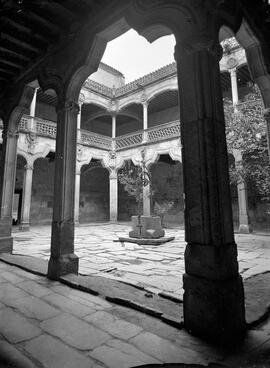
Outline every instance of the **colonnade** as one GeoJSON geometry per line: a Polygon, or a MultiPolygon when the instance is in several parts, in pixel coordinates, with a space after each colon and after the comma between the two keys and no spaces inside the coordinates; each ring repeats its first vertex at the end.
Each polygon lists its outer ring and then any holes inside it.
{"type": "MultiPolygon", "coordinates": [[[[213,2],[206,8],[204,2],[186,2],[184,6],[175,2],[148,2],[137,1],[134,7],[129,7],[125,15],[128,26],[133,28],[152,41],[172,29],[176,39],[175,56],[177,68],[180,108],[182,155],[185,201],[185,239],[187,244],[185,252],[185,273],[183,277],[184,296],[183,301],[185,328],[193,334],[218,342],[232,343],[243,338],[246,330],[243,282],[238,270],[237,249],[234,238],[224,117],[219,64],[222,53],[218,40],[218,30],[225,21],[220,14],[226,13],[226,8],[219,9],[213,2]]],[[[51,244],[51,254],[48,266],[48,278],[55,279],[69,273],[78,273],[78,259],[74,252],[74,211],[76,174],[78,103],[79,90],[87,75],[91,74],[96,66],[91,66],[91,60],[99,60],[106,43],[104,30],[93,42],[102,46],[89,48],[89,42],[82,42],[80,59],[75,59],[73,68],[71,58],[65,59],[65,55],[70,55],[70,49],[63,48],[59,54],[55,53],[57,60],[51,58],[47,74],[43,81],[44,88],[54,88],[58,95],[54,198],[51,244]],[[66,68],[67,74],[62,73],[66,68]]],[[[6,114],[4,124],[3,152],[4,162],[0,190],[0,251],[12,252],[11,226],[12,220],[12,198],[14,190],[17,144],[17,128],[21,114],[6,114]]],[[[85,34],[78,33],[74,40],[78,46],[78,41],[85,39],[85,34]]],[[[111,174],[110,179],[115,192],[115,175],[111,174]]],[[[107,35],[118,34],[110,26],[107,35]]],[[[225,19],[234,17],[230,3],[230,16],[225,19]]],[[[240,15],[235,11],[238,20],[240,15]]],[[[72,45],[72,38],[68,46],[72,45]]]]}

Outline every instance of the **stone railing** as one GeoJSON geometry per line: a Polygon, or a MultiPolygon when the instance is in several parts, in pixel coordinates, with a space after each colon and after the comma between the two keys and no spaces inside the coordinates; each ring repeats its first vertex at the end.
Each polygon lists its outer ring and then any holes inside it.
{"type": "Polygon", "coordinates": [[[21,118],[21,120],[19,126],[19,130],[22,131],[31,131],[39,135],[44,136],[50,137],[55,139],[56,137],[56,132],[57,128],[56,127],[56,123],[51,121],[35,117],[34,119],[29,116],[25,115],[21,118]]]}
{"type": "MultiPolygon", "coordinates": [[[[152,143],[170,139],[180,137],[180,124],[179,120],[170,122],[147,129],[145,132],[142,130],[119,136],[114,139],[110,137],[84,130],[80,130],[78,134],[78,143],[88,146],[110,151],[114,149],[119,150],[123,150],[146,143],[152,143]]],[[[26,132],[30,131],[35,133],[38,135],[55,139],[56,135],[57,126],[55,122],[50,121],[43,119],[29,117],[31,116],[24,115],[21,119],[19,129],[22,132],[26,132]]]]}
{"type": "Polygon", "coordinates": [[[135,132],[120,136],[116,138],[116,150],[119,149],[130,148],[130,147],[138,145],[142,143],[143,137],[143,131],[139,131],[135,132]]]}
{"type": "Polygon", "coordinates": [[[83,130],[80,130],[80,134],[79,143],[89,146],[94,147],[100,148],[106,150],[112,150],[112,138],[106,136],[91,132],[83,130]]]}
{"type": "Polygon", "coordinates": [[[180,137],[180,122],[181,121],[178,120],[167,123],[154,127],[151,128],[147,130],[148,142],[154,142],[173,138],[180,137]]]}

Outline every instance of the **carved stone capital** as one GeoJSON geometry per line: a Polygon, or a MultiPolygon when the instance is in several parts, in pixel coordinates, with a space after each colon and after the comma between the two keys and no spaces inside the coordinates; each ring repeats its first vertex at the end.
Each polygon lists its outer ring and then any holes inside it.
{"type": "Polygon", "coordinates": [[[116,115],[118,113],[119,109],[118,102],[116,100],[112,99],[110,102],[110,104],[108,110],[109,111],[111,115],[116,115]]]}
{"type": "Polygon", "coordinates": [[[5,128],[2,132],[2,137],[3,139],[8,138],[18,138],[19,136],[19,131],[15,129],[9,129],[5,130],[5,128]]]}
{"type": "Polygon", "coordinates": [[[24,167],[25,170],[31,170],[32,172],[33,168],[33,165],[31,164],[26,164],[24,167]]]}
{"type": "Polygon", "coordinates": [[[118,174],[117,176],[117,171],[116,170],[112,170],[112,172],[111,170],[109,176],[110,180],[117,180],[118,174]]]}
{"type": "Polygon", "coordinates": [[[76,101],[72,100],[64,100],[66,101],[62,101],[58,104],[57,109],[58,112],[64,110],[71,113],[75,113],[78,114],[80,110],[79,104],[76,101]]]}
{"type": "Polygon", "coordinates": [[[194,37],[186,39],[180,43],[177,43],[175,47],[175,59],[180,61],[184,54],[188,54],[186,55],[192,54],[197,52],[206,51],[208,52],[215,57],[218,61],[221,60],[223,54],[223,50],[221,46],[218,41],[213,38],[206,36],[194,36],[194,37]]]}

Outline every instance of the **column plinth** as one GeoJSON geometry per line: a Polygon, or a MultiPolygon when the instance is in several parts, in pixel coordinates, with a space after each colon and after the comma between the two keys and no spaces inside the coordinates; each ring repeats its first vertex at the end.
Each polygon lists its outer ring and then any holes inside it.
{"type": "Polygon", "coordinates": [[[51,279],[58,279],[59,277],[68,273],[78,273],[78,258],[74,253],[74,214],[75,192],[76,159],[77,151],[76,145],[77,141],[77,121],[78,105],[73,101],[67,101],[59,106],[57,110],[57,125],[56,148],[55,177],[53,215],[51,241],[51,255],[48,266],[48,277],[51,279]]]}
{"type": "Polygon", "coordinates": [[[232,343],[243,338],[246,329],[244,303],[244,293],[241,278],[238,272],[237,249],[234,240],[227,153],[223,104],[220,81],[219,59],[222,55],[220,46],[214,37],[205,38],[199,36],[176,45],[175,55],[177,62],[179,90],[184,189],[185,197],[185,238],[188,244],[186,248],[185,257],[186,272],[184,276],[184,324],[186,329],[194,334],[221,344],[232,343]]]}

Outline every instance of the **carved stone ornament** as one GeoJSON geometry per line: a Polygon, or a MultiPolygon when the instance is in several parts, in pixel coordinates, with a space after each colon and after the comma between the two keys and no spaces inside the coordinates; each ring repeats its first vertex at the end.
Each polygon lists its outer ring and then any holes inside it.
{"type": "Polygon", "coordinates": [[[117,179],[117,171],[115,170],[111,170],[109,176],[109,177],[111,180],[116,179],[117,179]]]}
{"type": "Polygon", "coordinates": [[[77,161],[82,161],[84,152],[83,146],[78,144],[77,147],[77,161]]]}
{"type": "Polygon", "coordinates": [[[79,95],[79,101],[78,99],[79,103],[79,104],[83,104],[85,100],[85,96],[81,91],[79,95]]]}
{"type": "Polygon", "coordinates": [[[69,112],[78,114],[80,110],[79,104],[73,100],[66,100],[61,102],[60,102],[57,107],[58,112],[59,111],[64,110],[69,112]]]}
{"type": "Polygon", "coordinates": [[[25,170],[33,170],[33,165],[29,164],[26,164],[24,167],[25,170]]]}
{"type": "Polygon", "coordinates": [[[232,57],[230,57],[227,62],[227,67],[230,69],[235,68],[238,64],[238,62],[236,58],[232,57]]]}
{"type": "Polygon", "coordinates": [[[110,151],[109,154],[109,161],[108,163],[110,168],[115,168],[116,164],[116,152],[112,151],[110,151]]]}
{"type": "Polygon", "coordinates": [[[147,104],[147,96],[145,92],[143,92],[140,98],[141,103],[143,104],[147,104]]]}
{"type": "Polygon", "coordinates": [[[183,53],[190,54],[197,52],[203,51],[207,51],[214,56],[217,60],[221,60],[223,54],[223,50],[221,45],[215,40],[207,36],[202,36],[198,37],[195,37],[187,39],[179,44],[175,46],[175,56],[176,60],[181,58],[183,55],[183,53]]]}
{"type": "Polygon", "coordinates": [[[2,135],[3,139],[8,137],[13,138],[18,138],[19,134],[19,131],[14,129],[7,129],[9,130],[4,130],[2,131],[2,135]]]}
{"type": "Polygon", "coordinates": [[[111,99],[110,104],[108,109],[110,113],[115,114],[117,113],[119,109],[118,104],[118,103],[115,99],[111,99]]]}
{"type": "Polygon", "coordinates": [[[35,150],[35,147],[37,143],[37,137],[35,133],[34,132],[30,132],[26,135],[26,139],[28,143],[28,153],[33,154],[34,154],[35,150]]]}

